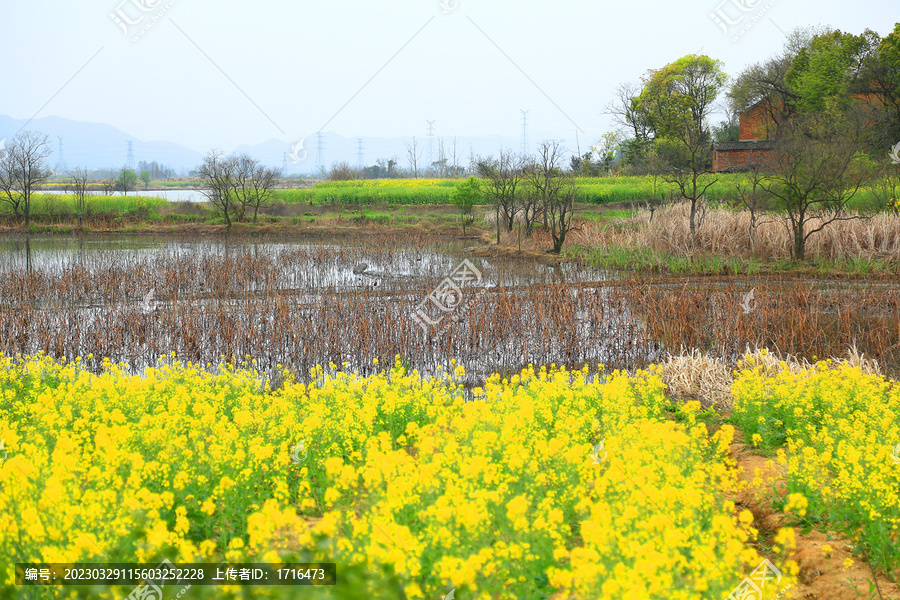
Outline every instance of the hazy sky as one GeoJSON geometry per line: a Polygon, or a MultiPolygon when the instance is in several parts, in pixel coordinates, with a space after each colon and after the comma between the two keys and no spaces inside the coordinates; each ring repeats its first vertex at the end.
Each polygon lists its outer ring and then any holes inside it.
{"type": "Polygon", "coordinates": [[[823,24],[857,34],[868,27],[885,36],[900,19],[897,0],[754,0],[620,1],[442,0],[341,1],[133,0],[2,0],[5,77],[0,112],[15,118],[54,116],[111,124],[140,139],[174,141],[201,152],[276,139],[292,141],[324,129],[346,136],[426,136],[428,120],[434,120],[436,136],[521,135],[521,109],[527,109],[531,135],[569,137],[578,129],[582,144],[594,142],[612,125],[604,110],[617,85],[692,52],[722,60],[732,77],[746,65],[767,58],[781,48],[785,33],[799,26],[823,24]]]}

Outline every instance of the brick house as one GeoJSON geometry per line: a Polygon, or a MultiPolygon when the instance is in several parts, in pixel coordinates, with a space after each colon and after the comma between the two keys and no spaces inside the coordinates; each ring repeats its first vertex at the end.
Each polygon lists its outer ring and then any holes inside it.
{"type": "Polygon", "coordinates": [[[776,157],[774,152],[777,147],[776,133],[777,129],[777,118],[783,113],[774,110],[769,99],[763,99],[739,115],[739,141],[713,143],[713,159],[712,170],[717,172],[724,171],[742,171],[750,169],[753,164],[773,166],[776,157]]]}
{"type": "MultiPolygon", "coordinates": [[[[739,116],[739,141],[719,142],[712,145],[713,162],[712,171],[747,171],[754,165],[773,166],[777,158],[776,150],[778,145],[777,134],[779,123],[789,118],[789,114],[779,105],[767,98],[756,103],[739,116]]],[[[883,100],[879,92],[853,93],[852,97],[869,108],[873,108],[883,105],[883,100]]]]}

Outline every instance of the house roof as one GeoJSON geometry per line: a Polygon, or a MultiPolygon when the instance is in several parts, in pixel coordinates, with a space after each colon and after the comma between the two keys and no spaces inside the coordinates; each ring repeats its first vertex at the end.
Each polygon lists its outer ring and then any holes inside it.
{"type": "Polygon", "coordinates": [[[713,144],[713,149],[717,151],[750,150],[764,150],[777,148],[778,143],[776,140],[739,140],[741,141],[719,142],[713,144]]]}

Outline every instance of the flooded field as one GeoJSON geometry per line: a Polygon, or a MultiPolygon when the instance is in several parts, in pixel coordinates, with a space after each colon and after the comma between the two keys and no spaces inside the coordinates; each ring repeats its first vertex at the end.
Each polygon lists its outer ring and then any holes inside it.
{"type": "Polygon", "coordinates": [[[102,356],[140,370],[165,355],[199,363],[240,362],[251,356],[259,368],[272,373],[282,364],[304,380],[313,366],[330,364],[367,374],[399,354],[406,365],[427,374],[461,364],[474,385],[492,372],[511,373],[530,363],[633,369],[661,359],[665,352],[697,347],[734,360],[748,344],[812,356],[842,355],[851,344],[889,366],[898,364],[900,341],[897,285],[785,280],[627,280],[613,273],[569,264],[548,266],[530,259],[475,258],[458,242],[441,243],[393,236],[344,239],[183,239],[172,237],[120,236],[57,238],[32,236],[0,238],[0,352],[89,357],[87,367],[100,370],[102,356]]]}

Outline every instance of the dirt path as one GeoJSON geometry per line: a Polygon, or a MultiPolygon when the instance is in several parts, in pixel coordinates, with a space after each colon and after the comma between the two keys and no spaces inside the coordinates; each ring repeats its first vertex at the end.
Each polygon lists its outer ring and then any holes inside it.
{"type": "MultiPolygon", "coordinates": [[[[873,574],[868,564],[853,555],[851,542],[834,532],[812,531],[805,535],[795,530],[796,548],[791,558],[799,565],[798,583],[789,590],[793,598],[816,600],[857,600],[861,598],[879,598],[878,591],[872,587],[873,574]],[[847,567],[844,561],[849,559],[852,563],[847,567]]],[[[774,511],[759,491],[749,484],[758,477],[766,482],[765,487],[783,492],[783,473],[773,460],[760,455],[752,448],[742,443],[734,443],[730,449],[732,458],[737,462],[739,480],[745,484],[740,492],[734,499],[739,510],[745,508],[751,511],[755,518],[753,526],[759,530],[759,540],[763,542],[770,539],[784,523],[784,515],[774,511]]],[[[883,600],[900,600],[900,587],[883,576],[878,576],[877,585],[883,600]]]]}

